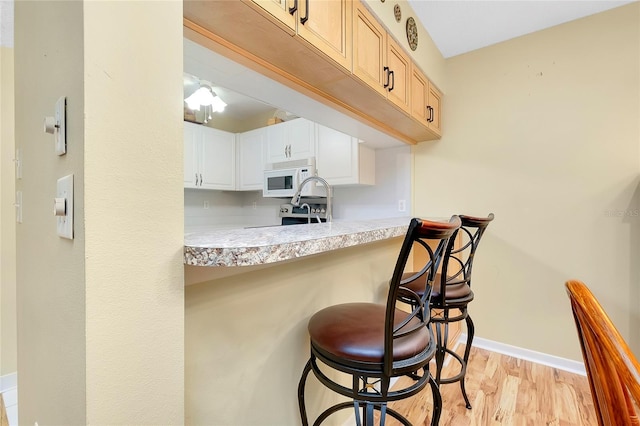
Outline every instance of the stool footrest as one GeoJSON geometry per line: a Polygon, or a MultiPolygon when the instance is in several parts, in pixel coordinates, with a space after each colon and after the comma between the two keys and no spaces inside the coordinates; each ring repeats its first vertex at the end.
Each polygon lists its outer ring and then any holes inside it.
{"type": "Polygon", "coordinates": [[[461,371],[457,375],[445,378],[440,378],[439,384],[448,384],[452,383],[457,382],[464,378],[466,371],[466,364],[461,356],[450,349],[446,348],[445,352],[450,355],[459,362],[461,367],[461,371]]]}

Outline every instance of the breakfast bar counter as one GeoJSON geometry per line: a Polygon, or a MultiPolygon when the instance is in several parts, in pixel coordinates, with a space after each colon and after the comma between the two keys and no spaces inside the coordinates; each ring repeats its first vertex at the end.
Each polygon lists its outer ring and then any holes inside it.
{"type": "Polygon", "coordinates": [[[205,229],[185,233],[184,264],[192,266],[225,267],[262,265],[289,260],[339,249],[388,239],[405,235],[410,221],[409,217],[395,218],[348,221],[335,221],[331,223],[318,223],[283,226],[273,226],[226,229],[205,229]]]}
{"type": "MultiPolygon", "coordinates": [[[[325,307],[341,303],[360,302],[382,302],[388,291],[388,286],[410,218],[336,221],[330,224],[305,224],[265,227],[243,228],[243,224],[230,228],[197,227],[186,228],[184,256],[185,312],[185,388],[186,424],[263,425],[294,425],[300,423],[296,394],[299,378],[309,355],[309,339],[307,324],[311,315],[325,307]]],[[[323,388],[307,394],[310,415],[317,415],[315,409],[322,404],[336,403],[339,397],[323,388]]]]}

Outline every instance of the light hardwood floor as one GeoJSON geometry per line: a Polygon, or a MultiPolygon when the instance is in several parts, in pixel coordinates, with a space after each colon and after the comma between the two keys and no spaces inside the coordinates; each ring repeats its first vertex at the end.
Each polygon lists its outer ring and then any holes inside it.
{"type": "MultiPolygon", "coordinates": [[[[440,426],[461,426],[472,425],[476,426],[499,425],[528,426],[552,425],[556,426],[583,425],[597,425],[587,378],[550,367],[545,366],[480,349],[472,348],[470,360],[467,371],[466,390],[473,408],[470,410],[466,409],[458,383],[441,385],[443,407],[440,426]]],[[[389,405],[406,416],[415,425],[430,425],[432,409],[431,389],[426,388],[423,392],[409,399],[389,405]]],[[[448,376],[460,370],[456,362],[452,361],[443,370],[444,375],[448,376]]],[[[387,425],[399,424],[387,416],[387,425]]]]}
{"type": "Polygon", "coordinates": [[[2,394],[0,394],[0,426],[9,426],[8,418],[7,415],[2,394]]]}

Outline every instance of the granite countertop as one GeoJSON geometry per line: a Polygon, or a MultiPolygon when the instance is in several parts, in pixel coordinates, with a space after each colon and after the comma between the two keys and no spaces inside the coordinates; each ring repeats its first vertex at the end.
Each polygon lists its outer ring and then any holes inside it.
{"type": "Polygon", "coordinates": [[[294,225],[228,229],[201,229],[197,232],[189,232],[185,234],[184,262],[186,265],[215,267],[224,266],[247,266],[273,263],[338,249],[392,238],[405,235],[411,218],[407,217],[380,219],[294,225]]]}

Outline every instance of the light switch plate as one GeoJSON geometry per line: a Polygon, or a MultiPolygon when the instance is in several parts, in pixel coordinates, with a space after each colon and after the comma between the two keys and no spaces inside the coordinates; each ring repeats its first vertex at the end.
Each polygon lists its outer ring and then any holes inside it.
{"type": "Polygon", "coordinates": [[[15,210],[16,208],[16,222],[18,223],[22,223],[23,219],[22,208],[22,191],[16,191],[15,210]]]}
{"type": "Polygon", "coordinates": [[[22,179],[22,164],[21,153],[20,149],[16,149],[15,160],[15,176],[17,180],[22,179]]]}
{"type": "Polygon", "coordinates": [[[73,239],[73,209],[74,205],[73,190],[74,174],[57,179],[57,185],[56,198],[64,198],[66,201],[66,208],[64,216],[56,216],[57,224],[57,235],[63,238],[73,239]]]}
{"type": "Polygon", "coordinates": [[[66,154],[66,97],[60,97],[56,103],[55,108],[55,122],[58,127],[55,133],[55,151],[57,155],[62,155],[66,154]]]}

